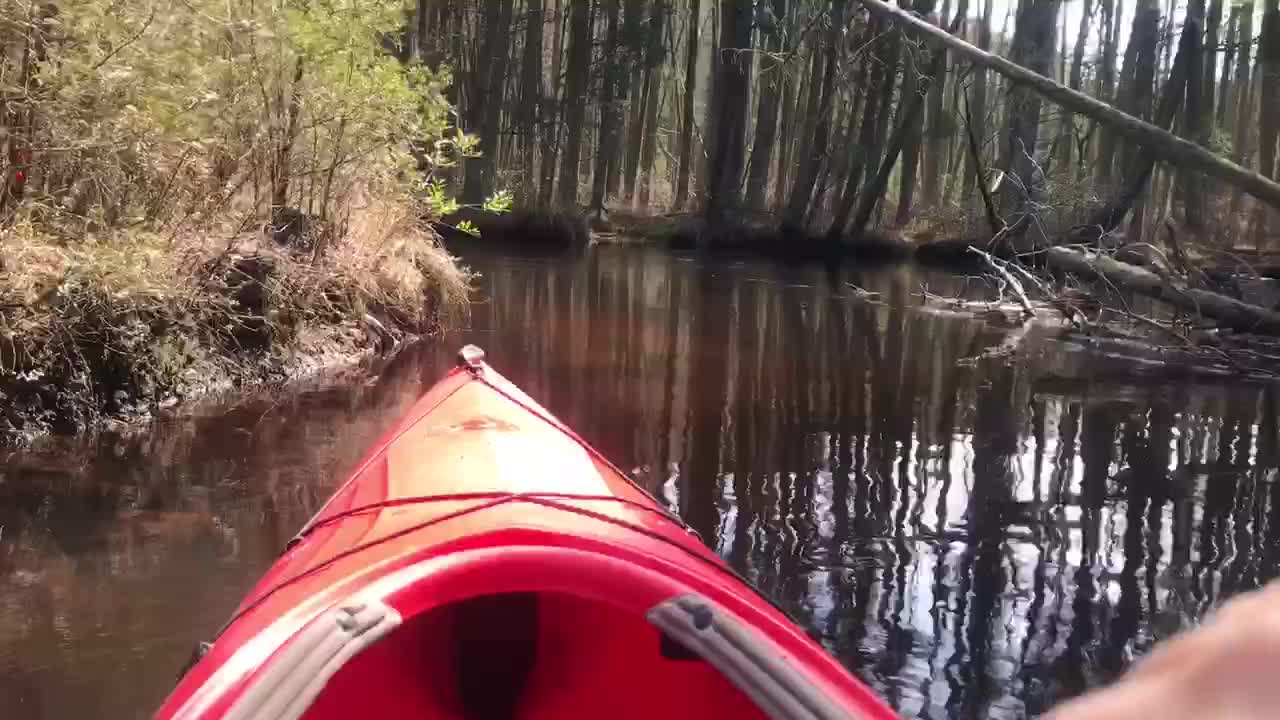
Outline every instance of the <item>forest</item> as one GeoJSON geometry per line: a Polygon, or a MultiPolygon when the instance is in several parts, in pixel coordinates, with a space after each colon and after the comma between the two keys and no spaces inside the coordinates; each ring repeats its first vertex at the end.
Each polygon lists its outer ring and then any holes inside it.
{"type": "Polygon", "coordinates": [[[1273,250],[1280,185],[1276,183],[1280,57],[1280,3],[1138,0],[914,1],[895,6],[879,0],[732,2],[651,0],[453,2],[420,0],[410,18],[401,51],[431,67],[449,66],[456,75],[448,94],[460,127],[476,136],[478,154],[439,174],[474,204],[498,190],[510,191],[522,209],[586,208],[599,229],[654,228],[656,217],[698,218],[701,245],[733,228],[769,227],[764,244],[842,254],[882,249],[887,239],[924,259],[973,259],[971,245],[1000,257],[1033,257],[1061,272],[1094,278],[1162,299],[1236,329],[1280,329],[1280,315],[1244,299],[1237,279],[1276,275],[1267,253],[1273,250]]]}
{"type": "Polygon", "coordinates": [[[0,434],[84,429],[104,416],[128,415],[220,387],[295,374],[330,359],[430,332],[466,304],[466,278],[421,222],[427,212],[409,142],[444,142],[449,108],[442,92],[450,76],[399,62],[382,41],[402,27],[406,4],[398,0],[268,3],[245,0],[168,3],[0,0],[0,407],[0,434]]]}

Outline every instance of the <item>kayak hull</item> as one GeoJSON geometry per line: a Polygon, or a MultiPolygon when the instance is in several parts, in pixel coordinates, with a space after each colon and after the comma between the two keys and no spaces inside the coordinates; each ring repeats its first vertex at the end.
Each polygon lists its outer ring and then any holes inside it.
{"type": "Polygon", "coordinates": [[[881,702],[774,606],[750,588],[673,515],[534,401],[474,356],[436,385],[382,438],[244,600],[209,650],[188,670],[156,716],[160,718],[254,717],[270,706],[274,715],[326,719],[368,712],[406,717],[556,717],[604,714],[625,717],[894,717],[881,702]],[[360,624],[361,612],[379,616],[362,635],[333,636],[334,627],[360,624]],[[333,654],[327,661],[304,647],[308,642],[333,654]]]}

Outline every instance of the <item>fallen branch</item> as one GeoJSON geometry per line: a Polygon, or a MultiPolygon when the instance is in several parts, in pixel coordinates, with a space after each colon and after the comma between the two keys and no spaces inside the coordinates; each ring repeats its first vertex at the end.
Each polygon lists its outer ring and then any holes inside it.
{"type": "Polygon", "coordinates": [[[1159,153],[1159,157],[1173,165],[1202,172],[1247,193],[1273,207],[1280,208],[1280,184],[1260,174],[1221,157],[1192,141],[1172,134],[1150,123],[1118,110],[1114,107],[998,56],[978,48],[917,17],[906,11],[879,0],[860,0],[870,11],[887,16],[939,42],[976,65],[993,70],[1016,82],[1026,84],[1065,109],[1084,115],[1111,128],[1126,139],[1148,146],[1159,153]]]}
{"type": "Polygon", "coordinates": [[[1121,262],[1102,254],[1063,247],[1055,247],[1045,250],[1044,256],[1051,267],[1083,277],[1104,280],[1115,285],[1165,302],[1180,309],[1214,320],[1221,326],[1244,332],[1280,335],[1280,312],[1244,302],[1218,293],[1190,287],[1145,269],[1121,262]]]}
{"type": "Polygon", "coordinates": [[[990,254],[972,246],[968,250],[982,257],[985,261],[1002,279],[1013,291],[1023,309],[1023,315],[1029,318],[1036,315],[1035,310],[1027,296],[1021,282],[1007,269],[1006,264],[998,260],[990,254]]]}

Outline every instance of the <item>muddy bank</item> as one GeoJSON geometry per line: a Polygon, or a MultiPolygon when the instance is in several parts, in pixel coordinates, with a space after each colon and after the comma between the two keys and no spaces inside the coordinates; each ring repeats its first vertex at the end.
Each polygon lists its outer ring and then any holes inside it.
{"type": "Polygon", "coordinates": [[[282,246],[267,239],[248,237],[226,247],[148,245],[148,240],[132,238],[117,245],[68,247],[30,242],[18,247],[22,271],[0,271],[0,366],[0,446],[22,446],[48,434],[64,435],[141,423],[160,414],[185,412],[197,400],[255,391],[354,367],[369,359],[393,354],[405,345],[444,330],[465,310],[468,278],[428,233],[403,232],[365,242],[354,239],[338,243],[322,257],[311,248],[282,246]]]}

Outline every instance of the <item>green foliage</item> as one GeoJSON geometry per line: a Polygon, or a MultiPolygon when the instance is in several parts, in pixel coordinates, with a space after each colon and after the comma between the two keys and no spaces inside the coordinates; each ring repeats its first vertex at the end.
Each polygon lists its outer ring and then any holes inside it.
{"type": "Polygon", "coordinates": [[[483,204],[483,208],[489,212],[500,213],[504,213],[510,211],[513,205],[514,199],[512,193],[507,190],[500,190],[486,200],[483,204]]]}
{"type": "Polygon", "coordinates": [[[424,185],[426,203],[431,212],[439,217],[455,213],[459,208],[457,201],[449,194],[446,184],[441,179],[431,179],[424,185]]]}
{"type": "Polygon", "coordinates": [[[18,78],[23,91],[12,101],[30,111],[30,122],[6,130],[31,149],[27,205],[42,208],[46,221],[58,220],[65,235],[140,224],[188,229],[264,216],[274,191],[283,190],[285,202],[322,216],[341,217],[352,202],[375,195],[410,196],[418,167],[444,165],[475,147],[469,136],[449,137],[450,109],[444,95],[450,73],[398,61],[382,44],[402,29],[407,0],[187,0],[177,3],[122,3],[111,0],[83,0],[41,17],[43,3],[5,4],[34,19],[38,32],[25,36],[10,29],[1,41],[45,56],[24,79],[19,51],[6,54],[3,77],[18,78]]]}

